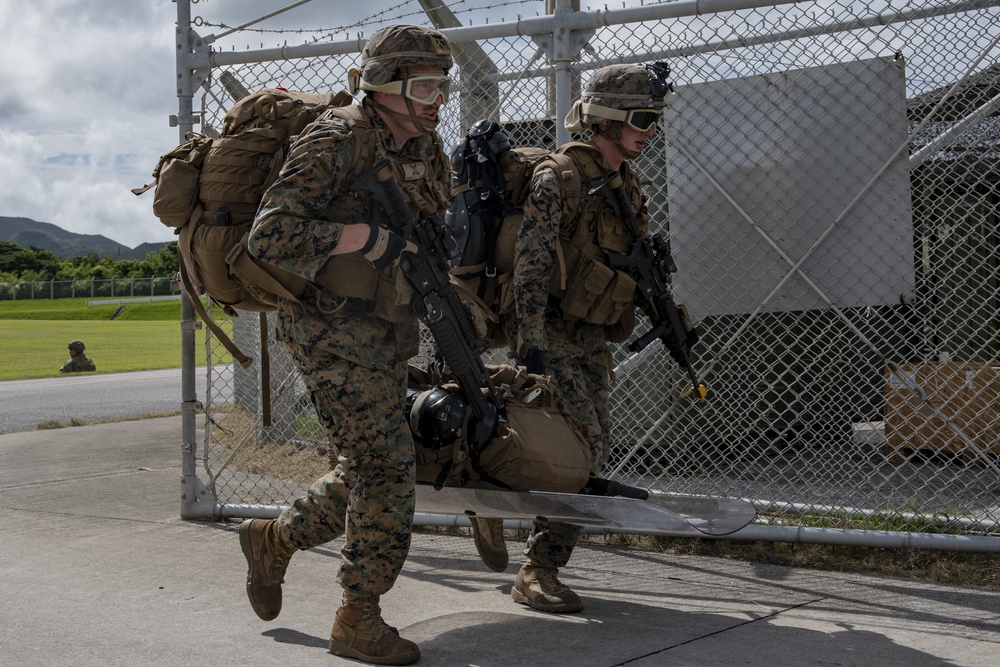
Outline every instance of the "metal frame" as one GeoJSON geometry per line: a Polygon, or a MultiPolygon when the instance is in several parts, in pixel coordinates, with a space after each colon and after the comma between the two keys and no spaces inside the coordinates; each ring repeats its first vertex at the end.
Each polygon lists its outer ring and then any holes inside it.
{"type": "MultiPolygon", "coordinates": [[[[692,0],[624,9],[608,9],[589,12],[573,11],[571,0],[554,0],[551,15],[502,23],[441,29],[454,44],[528,36],[537,44],[538,52],[519,72],[490,72],[496,83],[533,77],[550,77],[555,83],[555,118],[563,118],[572,105],[573,76],[608,63],[596,58],[581,62],[581,55],[593,33],[603,28],[751,10],[806,4],[795,0],[692,0]],[[543,55],[548,64],[532,67],[543,55]]],[[[235,52],[213,52],[213,37],[200,37],[191,26],[190,0],[177,0],[177,74],[178,110],[174,121],[181,137],[206,120],[194,111],[194,98],[214,69],[230,66],[360,53],[364,39],[235,52]]],[[[751,525],[726,539],[738,539],[1000,552],[996,520],[980,521],[966,517],[930,517],[914,513],[944,528],[959,527],[978,534],[962,535],[850,529],[816,528],[787,525],[751,525]]],[[[183,463],[181,516],[188,518],[275,516],[281,509],[280,504],[218,503],[214,491],[215,476],[206,488],[199,478],[196,415],[194,330],[199,326],[191,306],[185,301],[182,318],[183,373],[182,416],[183,463]]],[[[922,6],[897,12],[869,13],[846,21],[817,19],[808,26],[751,36],[728,38],[633,54],[629,61],[725,52],[733,49],[928,19],[1000,7],[1000,0],[973,0],[922,6]]],[[[772,297],[793,274],[805,279],[837,319],[884,362],[898,381],[920,395],[923,402],[974,452],[982,452],[917,384],[897,368],[850,318],[831,303],[800,269],[805,261],[861,197],[861,192],[802,257],[795,259],[784,253],[779,244],[770,241],[786,265],[785,277],[773,290],[772,297]]],[[[913,169],[939,154],[976,123],[996,113],[1000,100],[997,94],[913,152],[908,161],[913,169]]],[[[814,504],[800,506],[763,499],[752,500],[762,511],[780,509],[790,514],[822,514],[825,508],[814,504]]],[[[631,450],[632,454],[660,432],[664,421],[673,414],[678,401],[668,404],[631,450]]],[[[462,525],[465,520],[425,515],[417,517],[417,524],[462,525]]],[[[629,358],[618,367],[632,376],[641,359],[629,358]]],[[[830,514],[853,513],[860,516],[872,510],[828,507],[830,514]]],[[[730,343],[718,349],[702,371],[710,372],[730,343]]],[[[557,144],[571,138],[559,122],[554,125],[557,144]]],[[[734,343],[753,320],[756,313],[728,337],[734,343]]],[[[990,458],[980,456],[985,467],[1000,473],[1000,467],[990,458]]],[[[985,58],[1000,41],[1000,34],[979,58],[985,58]]],[[[909,143],[899,146],[893,160],[910,148],[909,143]]],[[[923,128],[930,115],[909,135],[911,139],[923,128]]],[[[750,215],[743,213],[751,227],[760,230],[750,215]]],[[[703,176],[714,183],[713,174],[702,168],[703,176]]],[[[964,76],[954,84],[953,91],[963,83],[964,76]]],[[[935,109],[945,104],[946,94],[935,109]]],[[[620,465],[616,472],[628,472],[620,465]]]]}

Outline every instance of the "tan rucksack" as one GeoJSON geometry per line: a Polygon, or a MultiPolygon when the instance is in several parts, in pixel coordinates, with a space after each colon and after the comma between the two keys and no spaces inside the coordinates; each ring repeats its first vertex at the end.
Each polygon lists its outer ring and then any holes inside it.
{"type": "MultiPolygon", "coordinates": [[[[499,424],[495,436],[478,457],[473,458],[464,434],[468,418],[461,424],[461,433],[447,445],[421,438],[419,419],[411,411],[408,415],[415,445],[417,481],[437,485],[460,486],[470,482],[484,481],[520,490],[577,493],[585,486],[591,473],[589,444],[584,426],[563,414],[553,393],[552,380],[545,376],[529,374],[524,367],[500,365],[487,367],[492,383],[504,400],[506,419],[499,424]]],[[[456,382],[445,382],[432,370],[424,370],[411,365],[408,370],[408,389],[412,392],[421,392],[438,387],[451,392],[459,392],[456,382]]]]}
{"type": "Polygon", "coordinates": [[[264,191],[275,181],[285,159],[290,141],[327,109],[351,104],[352,98],[347,92],[318,94],[267,88],[240,99],[226,114],[219,138],[190,133],[184,143],[162,156],[154,170],[152,183],[132,191],[138,195],[154,187],[153,211],[163,224],[176,228],[182,283],[202,319],[243,368],[249,366],[253,360],[241,351],[207,313],[199,296],[207,295],[233,317],[237,310],[267,312],[276,309],[278,296],[294,300],[306,287],[305,279],[255,259],[247,250],[247,238],[264,191]]]}

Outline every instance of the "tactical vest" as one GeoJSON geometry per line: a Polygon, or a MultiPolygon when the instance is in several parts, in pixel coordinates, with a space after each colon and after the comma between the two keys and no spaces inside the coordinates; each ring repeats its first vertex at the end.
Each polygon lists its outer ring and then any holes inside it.
{"type": "MultiPolygon", "coordinates": [[[[440,137],[434,136],[435,150],[425,151],[416,159],[407,152],[388,156],[366,111],[357,105],[328,109],[323,116],[327,119],[338,118],[346,123],[354,138],[354,151],[350,168],[341,180],[341,197],[337,197],[327,214],[327,219],[362,219],[394,229],[393,225],[380,205],[365,196],[351,197],[350,186],[357,178],[381,159],[387,159],[411,209],[418,215],[444,212],[449,198],[449,184],[432,178],[437,174],[446,174],[440,137]]],[[[393,323],[410,321],[415,317],[411,306],[412,290],[401,270],[394,266],[378,272],[359,251],[333,256],[315,280],[318,284],[340,296],[374,302],[373,315],[393,323]]]]}
{"type": "MultiPolygon", "coordinates": [[[[560,266],[550,285],[550,293],[559,298],[564,319],[571,322],[580,321],[607,327],[626,327],[627,331],[616,331],[613,340],[626,340],[634,326],[634,298],[636,285],[629,273],[607,267],[606,253],[629,253],[634,241],[627,225],[599,195],[590,195],[589,191],[597,182],[608,175],[609,170],[599,149],[591,143],[573,142],[560,147],[559,152],[571,157],[576,176],[561,175],[564,215],[560,224],[558,253],[560,266]]],[[[627,166],[624,175],[625,185],[641,233],[645,234],[648,228],[648,217],[642,204],[643,198],[638,175],[627,166]]]]}

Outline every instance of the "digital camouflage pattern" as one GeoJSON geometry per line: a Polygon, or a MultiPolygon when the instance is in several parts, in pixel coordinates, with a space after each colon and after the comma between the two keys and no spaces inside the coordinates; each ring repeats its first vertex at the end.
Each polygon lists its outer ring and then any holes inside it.
{"type": "Polygon", "coordinates": [[[60,373],[81,372],[96,371],[96,364],[82,352],[78,352],[78,354],[70,357],[60,369],[60,373]]]}
{"type": "Polygon", "coordinates": [[[621,144],[623,122],[622,113],[631,110],[648,110],[662,113],[673,84],[668,80],[670,69],[666,62],[655,62],[648,64],[623,64],[607,66],[596,71],[586,85],[580,99],[574,103],[564,122],[565,127],[576,134],[591,129],[607,137],[629,159],[637,158],[639,153],[621,144]]]}
{"type": "MultiPolygon", "coordinates": [[[[605,327],[580,321],[566,322],[557,299],[549,295],[554,274],[560,270],[556,249],[561,231],[564,236],[581,224],[591,229],[597,244],[598,224],[590,225],[587,218],[611,212],[603,202],[586,202],[588,188],[584,187],[581,194],[582,203],[574,207],[565,207],[559,179],[552,168],[542,166],[533,175],[515,248],[515,264],[512,286],[515,304],[513,317],[505,317],[502,323],[513,348],[538,349],[544,352],[546,371],[554,380],[554,393],[560,402],[563,413],[585,425],[591,452],[591,473],[598,476],[608,457],[610,358],[605,327]],[[575,219],[563,220],[566,208],[576,211],[575,219]]],[[[583,529],[573,525],[548,522],[535,524],[526,544],[524,554],[539,566],[561,568],[567,563],[583,529]]],[[[621,166],[629,191],[634,194],[633,208],[645,218],[646,202],[638,186],[638,176],[627,162],[621,166]]],[[[597,150],[589,145],[579,147],[596,156],[605,174],[612,170],[597,150]]]]}
{"type": "Polygon", "coordinates": [[[450,46],[445,37],[438,31],[421,26],[411,25],[392,25],[380,29],[373,33],[366,43],[361,56],[361,78],[368,84],[381,85],[394,81],[399,70],[420,66],[440,67],[445,71],[450,70],[453,64],[450,46]]]}
{"type": "MultiPolygon", "coordinates": [[[[337,244],[344,225],[353,223],[386,222],[380,208],[350,194],[346,175],[361,171],[351,166],[356,140],[345,120],[326,114],[310,127],[293,144],[279,178],[265,194],[248,242],[249,251],[259,258],[309,280],[315,280],[330,260],[330,253],[337,244]]],[[[282,301],[278,314],[278,338],[317,347],[364,366],[387,371],[397,360],[410,358],[417,353],[418,337],[415,315],[407,322],[395,324],[373,317],[370,301],[342,297],[328,290],[307,290],[298,303],[282,301]]],[[[445,211],[448,191],[447,162],[435,132],[410,140],[398,151],[388,129],[366,100],[361,104],[376,134],[375,153],[396,164],[415,163],[422,168],[410,170],[420,177],[407,180],[401,167],[394,169],[412,208],[445,211]]],[[[315,389],[326,380],[322,370],[314,370],[304,375],[308,388],[315,389]]]]}
{"type": "MultiPolygon", "coordinates": [[[[593,232],[590,241],[600,246],[598,235],[600,224],[597,219],[603,216],[607,220],[614,217],[612,210],[599,198],[586,196],[587,187],[582,188],[581,202],[574,206],[564,206],[559,178],[552,168],[543,166],[534,173],[529,187],[530,191],[524,206],[524,219],[520,226],[515,246],[515,267],[512,282],[516,319],[507,322],[505,326],[513,326],[514,337],[508,332],[508,339],[516,349],[530,349],[549,350],[552,328],[546,325],[548,310],[559,311],[558,305],[549,298],[554,278],[561,269],[556,247],[560,238],[567,239],[583,224],[593,232]],[[566,209],[576,212],[572,220],[563,220],[566,209]]],[[[627,192],[632,196],[632,203],[640,230],[648,228],[647,200],[641,189],[638,175],[626,161],[621,171],[627,192]]],[[[611,173],[611,168],[592,143],[574,145],[565,151],[577,166],[584,162],[581,153],[596,160],[597,171],[602,174],[611,173]]],[[[625,253],[629,248],[622,246],[603,249],[625,253]]],[[[586,177],[580,175],[582,182],[587,183],[586,177]]]]}
{"type": "MultiPolygon", "coordinates": [[[[298,303],[284,300],[279,303],[277,337],[287,342],[331,442],[331,472],[318,480],[278,518],[279,535],[298,548],[309,548],[345,535],[344,558],[337,580],[350,592],[379,596],[392,586],[406,558],[413,513],[414,449],[408,426],[404,422],[406,398],[406,360],[417,352],[417,319],[395,324],[374,316],[371,301],[340,296],[328,290],[308,290],[298,303]]],[[[306,130],[292,146],[278,180],[265,194],[247,245],[255,256],[313,281],[327,263],[345,224],[383,220],[379,212],[351,196],[347,180],[357,139],[344,120],[327,114],[306,130]]],[[[449,183],[445,157],[436,133],[423,134],[397,149],[388,128],[365,99],[361,105],[376,135],[373,160],[382,156],[392,163],[412,209],[431,208],[444,214],[449,183]],[[424,164],[404,183],[401,164],[424,164]]]]}
{"type": "Polygon", "coordinates": [[[614,109],[647,109],[662,110],[666,105],[665,97],[670,90],[665,78],[669,70],[664,73],[655,71],[649,66],[633,64],[617,64],[601,68],[592,75],[581,95],[582,101],[614,109]]]}
{"type": "Polygon", "coordinates": [[[383,595],[393,586],[408,553],[414,508],[415,454],[403,408],[390,405],[392,396],[405,395],[406,361],[400,361],[387,371],[375,370],[314,348],[296,345],[291,350],[300,369],[322,368],[326,375],[339,374],[339,380],[313,391],[311,395],[316,410],[333,446],[330,455],[331,472],[314,482],[303,497],[298,499],[279,516],[277,531],[282,540],[298,549],[310,548],[345,535],[346,539],[342,552],[343,559],[337,580],[345,590],[362,595],[383,595]]]}

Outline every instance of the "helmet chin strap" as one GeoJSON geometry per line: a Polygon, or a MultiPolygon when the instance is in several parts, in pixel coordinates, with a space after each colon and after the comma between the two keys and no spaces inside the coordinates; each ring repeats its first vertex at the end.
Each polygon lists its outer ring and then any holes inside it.
{"type": "Polygon", "coordinates": [[[425,133],[435,130],[439,120],[429,121],[417,116],[411,100],[404,97],[409,114],[402,114],[389,108],[373,100],[375,108],[396,120],[402,122],[408,122],[413,124],[425,133]]]}
{"type": "Polygon", "coordinates": [[[614,146],[628,159],[637,159],[642,152],[625,148],[621,142],[623,121],[611,121],[611,126],[604,132],[604,136],[611,140],[614,146]]]}

